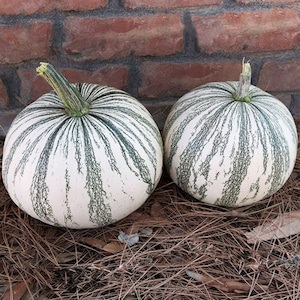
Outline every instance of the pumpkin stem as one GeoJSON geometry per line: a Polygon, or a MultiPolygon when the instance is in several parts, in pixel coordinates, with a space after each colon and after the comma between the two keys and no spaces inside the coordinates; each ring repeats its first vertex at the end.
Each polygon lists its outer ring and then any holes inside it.
{"type": "Polygon", "coordinates": [[[242,72],[240,75],[240,76],[236,93],[234,95],[234,99],[238,101],[249,102],[251,101],[251,95],[249,95],[249,90],[251,83],[251,67],[249,62],[246,62],[246,64],[244,59],[243,58],[242,67],[242,72]]]}
{"type": "Polygon", "coordinates": [[[39,76],[43,77],[47,82],[54,90],[58,96],[62,101],[65,107],[65,109],[70,116],[83,116],[89,112],[89,103],[84,100],[82,96],[76,88],[68,82],[66,78],[55,69],[51,64],[47,63],[41,62],[39,67],[36,70],[39,76]]]}

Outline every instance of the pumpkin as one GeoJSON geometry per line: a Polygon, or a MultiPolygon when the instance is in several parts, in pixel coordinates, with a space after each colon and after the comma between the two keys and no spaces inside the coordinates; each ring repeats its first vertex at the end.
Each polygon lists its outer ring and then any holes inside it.
{"type": "Polygon", "coordinates": [[[239,81],[219,82],[213,82],[198,87],[182,96],[172,107],[163,128],[164,153],[164,161],[166,169],[172,180],[184,191],[198,200],[212,204],[224,206],[241,206],[254,203],[273,194],[281,188],[289,177],[294,167],[297,151],[297,132],[293,118],[286,106],[272,95],[251,84],[251,65],[243,61],[243,68],[239,81]]]}
{"type": "Polygon", "coordinates": [[[85,83],[71,84],[48,63],[42,63],[36,70],[55,90],[43,95],[20,112],[12,123],[5,140],[3,158],[3,182],[11,198],[19,207],[30,215],[48,224],[71,228],[94,228],[113,223],[127,216],[143,204],[155,188],[161,176],[163,163],[162,139],[157,126],[148,110],[134,98],[125,92],[111,87],[85,83]]]}

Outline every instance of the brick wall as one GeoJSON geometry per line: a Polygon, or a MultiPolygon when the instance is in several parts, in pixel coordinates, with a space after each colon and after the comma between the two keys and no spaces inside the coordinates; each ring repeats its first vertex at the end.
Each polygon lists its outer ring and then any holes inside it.
{"type": "Polygon", "coordinates": [[[251,61],[253,72],[253,83],[275,95],[285,103],[295,115],[300,114],[300,2],[292,0],[201,0],[67,0],[63,1],[3,0],[0,8],[0,125],[5,132],[13,118],[22,108],[50,89],[41,78],[36,78],[35,69],[41,60],[51,62],[73,82],[80,81],[104,84],[125,90],[145,104],[161,127],[171,105],[183,94],[196,86],[212,81],[237,80],[240,72],[242,56],[251,61]]]}

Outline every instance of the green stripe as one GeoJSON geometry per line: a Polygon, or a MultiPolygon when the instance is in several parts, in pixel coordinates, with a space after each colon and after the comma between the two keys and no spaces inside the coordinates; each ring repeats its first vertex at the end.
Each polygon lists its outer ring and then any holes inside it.
{"type": "Polygon", "coordinates": [[[110,205],[103,202],[107,194],[103,186],[101,165],[99,163],[96,158],[95,149],[93,145],[92,139],[94,138],[87,122],[84,122],[87,117],[82,117],[81,122],[77,122],[82,124],[80,130],[82,133],[82,137],[84,141],[84,146],[85,152],[84,154],[87,171],[86,178],[86,187],[90,200],[88,205],[89,211],[89,217],[91,222],[101,226],[108,224],[112,222],[112,217],[111,212],[110,205]]]}

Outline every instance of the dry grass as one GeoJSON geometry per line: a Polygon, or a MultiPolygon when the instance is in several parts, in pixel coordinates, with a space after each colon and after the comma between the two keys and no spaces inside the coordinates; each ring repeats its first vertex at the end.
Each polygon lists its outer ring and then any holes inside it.
{"type": "Polygon", "coordinates": [[[298,235],[278,240],[265,241],[255,245],[248,244],[244,233],[274,218],[280,213],[300,209],[300,153],[294,173],[284,187],[273,196],[255,205],[234,209],[215,207],[197,202],[182,192],[165,176],[156,190],[147,202],[138,211],[114,225],[92,230],[67,230],[49,226],[31,218],[19,210],[11,201],[2,184],[0,184],[0,220],[1,224],[0,247],[0,294],[10,299],[9,294],[20,293],[13,299],[161,299],[165,300],[188,299],[300,299],[300,240],[298,235]],[[107,242],[116,241],[120,231],[133,232],[142,228],[149,229],[147,234],[141,237],[138,243],[117,253],[110,253],[85,242],[88,237],[107,242]],[[213,286],[210,282],[202,283],[188,276],[185,271],[190,271],[208,276],[213,279],[227,279],[250,287],[245,291],[230,289],[226,292],[213,286]]]}

